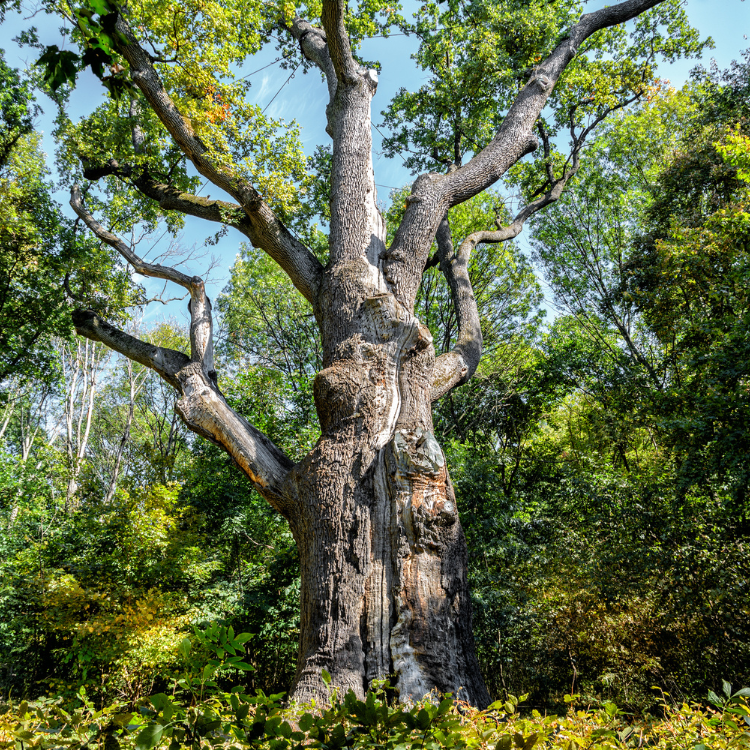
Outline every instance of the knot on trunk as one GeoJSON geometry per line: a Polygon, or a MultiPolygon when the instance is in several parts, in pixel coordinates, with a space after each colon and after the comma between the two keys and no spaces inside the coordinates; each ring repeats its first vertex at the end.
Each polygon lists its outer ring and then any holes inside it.
{"type": "Polygon", "coordinates": [[[393,441],[393,449],[399,472],[403,477],[420,474],[426,474],[437,478],[445,465],[443,453],[435,437],[428,431],[418,430],[414,431],[398,430],[395,435],[393,441]]]}

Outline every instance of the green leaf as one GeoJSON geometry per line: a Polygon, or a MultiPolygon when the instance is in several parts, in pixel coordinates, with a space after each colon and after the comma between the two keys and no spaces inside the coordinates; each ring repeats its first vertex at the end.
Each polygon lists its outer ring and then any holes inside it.
{"type": "Polygon", "coordinates": [[[47,46],[43,55],[37,60],[35,64],[44,68],[43,77],[45,81],[52,89],[56,90],[65,83],[74,83],[77,75],[77,66],[81,58],[73,52],[65,50],[60,51],[56,45],[47,46]]]}
{"type": "Polygon", "coordinates": [[[192,647],[192,643],[189,638],[185,637],[180,642],[178,646],[178,652],[180,656],[185,660],[188,656],[192,647]]]}
{"type": "Polygon", "coordinates": [[[731,691],[732,687],[730,683],[726,680],[722,680],[722,686],[724,694],[727,698],[730,698],[732,694],[731,691]]]}
{"type": "Polygon", "coordinates": [[[135,742],[135,750],[150,750],[156,746],[161,739],[164,730],[163,726],[157,723],[149,723],[138,735],[135,742]]]}
{"type": "Polygon", "coordinates": [[[116,9],[106,0],[88,0],[89,5],[94,12],[100,15],[106,15],[114,11],[116,9]]]}
{"type": "Polygon", "coordinates": [[[438,715],[442,716],[449,712],[453,705],[453,700],[450,698],[446,698],[439,704],[438,709],[438,715]]]}
{"type": "Polygon", "coordinates": [[[321,674],[322,679],[323,681],[326,685],[330,685],[331,683],[331,676],[329,672],[325,669],[322,669],[321,674]]]}

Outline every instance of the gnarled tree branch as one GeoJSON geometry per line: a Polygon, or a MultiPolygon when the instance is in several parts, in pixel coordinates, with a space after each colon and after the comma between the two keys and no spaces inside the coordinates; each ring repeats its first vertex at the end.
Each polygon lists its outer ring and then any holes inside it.
{"type": "Polygon", "coordinates": [[[447,209],[469,199],[494,184],[510,166],[537,147],[537,140],[533,134],[534,125],[557,81],[584,41],[598,30],[624,22],[657,5],[664,0],[627,0],[616,5],[583,15],[551,53],[536,69],[515,100],[493,140],[465,165],[446,175],[422,175],[414,183],[404,216],[388,253],[385,265],[386,275],[399,299],[408,307],[413,303],[421,276],[417,271],[422,269],[438,226],[447,209]]]}
{"type": "Polygon", "coordinates": [[[253,228],[253,243],[264,250],[279,264],[306,299],[314,305],[322,267],[310,250],[297,240],[279,220],[255,188],[228,168],[215,164],[208,155],[206,147],[195,133],[189,120],[182,115],[164,88],[147,52],[139,45],[126,19],[119,13],[115,28],[128,43],[118,43],[118,50],[129,63],[131,77],[176,143],[201,174],[234,198],[246,213],[253,228]]]}
{"type": "Polygon", "coordinates": [[[299,44],[304,56],[315,63],[325,75],[329,91],[329,100],[333,101],[336,92],[337,80],[336,72],[328,49],[326,32],[322,29],[313,26],[304,19],[296,16],[288,30],[299,44]]]}
{"type": "Polygon", "coordinates": [[[458,253],[454,252],[447,215],[443,218],[436,234],[440,267],[449,285],[458,323],[458,339],[452,351],[440,356],[435,363],[431,396],[433,401],[439,399],[453,388],[466,382],[476,370],[482,354],[482,336],[479,316],[468,270],[468,263],[472,252],[479,243],[500,243],[514,238],[520,233],[525,222],[531,215],[559,199],[567,183],[580,167],[579,151],[574,149],[572,165],[564,169],[562,177],[555,179],[553,175],[551,187],[540,197],[524,206],[508,226],[500,226],[494,231],[479,231],[469,234],[461,243],[458,253]]]}
{"type": "Polygon", "coordinates": [[[124,259],[133,266],[134,270],[141,275],[171,281],[181,286],[192,293],[193,278],[171,267],[147,263],[137,256],[127,244],[115,235],[106,230],[90,213],[83,204],[83,198],[79,187],[76,183],[71,189],[70,205],[97,238],[109,245],[119,252],[124,259]]]}
{"type": "Polygon", "coordinates": [[[176,404],[176,410],[188,428],[224,449],[234,460],[254,484],[259,493],[287,518],[294,512],[291,501],[285,490],[285,481],[293,463],[269,438],[231,409],[200,363],[193,361],[181,352],[146,343],[103,321],[93,311],[75,310],[72,316],[77,333],[94,341],[98,341],[117,352],[155,371],[182,395],[176,404]]]}
{"type": "Polygon", "coordinates": [[[104,321],[94,311],[77,309],[72,314],[73,323],[78,334],[102,343],[109,348],[155,371],[168,383],[176,389],[180,388],[178,374],[190,362],[190,358],[182,352],[150,344],[134,337],[104,321]]]}
{"type": "Polygon", "coordinates": [[[568,181],[578,170],[580,166],[580,157],[576,151],[570,168],[564,171],[563,176],[553,180],[551,187],[542,195],[524,206],[509,224],[492,231],[477,231],[467,236],[463,241],[459,251],[459,255],[469,254],[480,243],[500,243],[515,238],[521,231],[525,222],[530,216],[554,202],[560,198],[568,181]]]}
{"type": "Polygon", "coordinates": [[[481,358],[482,350],[482,334],[478,311],[468,270],[468,265],[471,249],[466,250],[463,242],[457,254],[454,250],[449,221],[446,213],[439,226],[436,235],[440,268],[449,285],[458,325],[458,337],[454,348],[436,359],[432,375],[431,398],[433,402],[447,393],[454,387],[465,382],[474,374],[481,358]]]}
{"type": "Polygon", "coordinates": [[[191,315],[190,334],[191,355],[146,343],[103,321],[92,311],[76,310],[73,314],[73,321],[78,334],[98,342],[155,371],[182,395],[175,407],[182,420],[190,430],[207,438],[227,451],[254,484],[256,488],[275,508],[288,517],[293,511],[290,498],[284,490],[284,483],[293,463],[270,439],[231,409],[218,388],[214,367],[211,304],[206,294],[204,281],[196,276],[190,277],[173,268],[145,262],[122,240],[102,227],[86,209],[78,186],[73,186],[70,203],[78,215],[98,238],[114,248],[142,275],[169,280],[187,289],[191,295],[189,310],[191,315]]]}

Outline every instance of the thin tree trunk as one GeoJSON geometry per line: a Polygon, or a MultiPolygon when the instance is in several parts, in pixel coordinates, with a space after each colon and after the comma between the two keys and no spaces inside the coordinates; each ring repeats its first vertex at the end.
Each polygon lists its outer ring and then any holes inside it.
{"type": "Polygon", "coordinates": [[[134,372],[133,364],[131,360],[126,360],[126,365],[128,369],[129,395],[128,411],[122,437],[118,446],[112,473],[106,494],[104,500],[105,504],[109,504],[114,496],[121,468],[124,451],[130,438],[130,432],[134,416],[135,406],[135,399],[140,386],[145,378],[147,371],[145,371],[141,374],[140,383],[138,383],[138,377],[134,372]]]}
{"type": "Polygon", "coordinates": [[[66,491],[66,508],[70,508],[78,488],[78,480],[88,445],[97,388],[97,379],[99,371],[110,355],[91,341],[86,341],[84,346],[79,342],[74,353],[68,350],[66,344],[62,345],[63,370],[68,370],[65,407],[66,445],[69,467],[69,476],[66,491]]]}

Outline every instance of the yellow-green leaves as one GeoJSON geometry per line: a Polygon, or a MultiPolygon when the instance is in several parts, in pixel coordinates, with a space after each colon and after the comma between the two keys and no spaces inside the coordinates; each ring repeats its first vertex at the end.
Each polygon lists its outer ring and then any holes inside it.
{"type": "Polygon", "coordinates": [[[730,129],[727,133],[724,141],[715,143],[717,150],[725,161],[737,170],[737,176],[746,182],[750,183],[750,138],[742,133],[738,125],[734,129],[730,129]]]}

